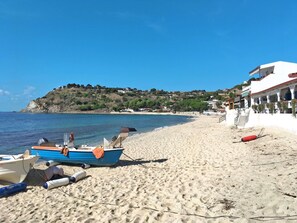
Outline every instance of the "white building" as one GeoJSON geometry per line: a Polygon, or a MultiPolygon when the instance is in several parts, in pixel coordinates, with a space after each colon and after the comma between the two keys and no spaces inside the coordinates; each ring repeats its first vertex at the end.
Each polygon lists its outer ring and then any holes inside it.
{"type": "Polygon", "coordinates": [[[250,72],[250,77],[257,74],[260,76],[253,81],[252,80],[250,85],[242,89],[241,97],[245,100],[243,104],[244,109],[234,110],[227,110],[225,118],[225,123],[228,125],[235,125],[238,127],[275,127],[284,129],[293,132],[297,134],[297,121],[296,114],[291,115],[296,109],[296,104],[294,110],[292,106],[292,100],[297,98],[297,64],[295,63],[278,61],[278,62],[271,63],[258,66],[250,72]]]}
{"type": "Polygon", "coordinates": [[[213,110],[217,110],[218,108],[217,103],[218,105],[219,100],[215,99],[211,99],[213,100],[207,101],[209,107],[213,110]]]}
{"type": "Polygon", "coordinates": [[[258,66],[250,72],[250,76],[254,75],[259,74],[259,79],[251,82],[250,86],[243,88],[242,92],[242,96],[245,102],[245,108],[251,107],[252,105],[267,104],[273,102],[275,103],[283,101],[288,101],[288,107],[291,108],[291,100],[297,98],[297,74],[295,75],[293,74],[297,73],[297,64],[295,63],[285,62],[279,61],[277,62],[271,63],[258,66]]]}

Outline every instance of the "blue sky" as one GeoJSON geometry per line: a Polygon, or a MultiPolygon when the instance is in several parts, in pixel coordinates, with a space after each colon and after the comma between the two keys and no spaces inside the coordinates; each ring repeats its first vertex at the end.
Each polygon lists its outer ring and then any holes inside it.
{"type": "Polygon", "coordinates": [[[26,106],[30,100],[43,96],[52,89],[69,83],[99,85],[110,87],[129,87],[144,90],[155,88],[169,91],[214,90],[230,88],[249,79],[248,72],[258,65],[278,61],[297,62],[297,1],[293,0],[146,0],[90,0],[86,1],[68,0],[53,0],[49,1],[31,0],[0,0],[0,111],[18,111],[26,106]]]}

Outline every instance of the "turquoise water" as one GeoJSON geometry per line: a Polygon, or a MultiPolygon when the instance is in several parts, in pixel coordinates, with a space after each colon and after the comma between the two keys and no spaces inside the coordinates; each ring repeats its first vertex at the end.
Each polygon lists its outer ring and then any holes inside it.
{"type": "Polygon", "coordinates": [[[29,149],[32,145],[37,145],[39,139],[43,137],[58,144],[63,144],[63,139],[64,133],[74,132],[76,145],[83,144],[96,145],[102,143],[104,137],[110,139],[119,133],[121,127],[133,127],[137,129],[137,133],[141,133],[153,130],[157,128],[179,124],[187,122],[192,118],[185,116],[159,115],[129,115],[87,114],[34,114],[24,113],[0,112],[0,154],[9,154],[22,153],[25,149],[29,149]]]}

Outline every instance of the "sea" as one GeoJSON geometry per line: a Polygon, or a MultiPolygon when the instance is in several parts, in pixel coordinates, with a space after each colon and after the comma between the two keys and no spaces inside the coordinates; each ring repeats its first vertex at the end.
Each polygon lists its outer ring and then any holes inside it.
{"type": "Polygon", "coordinates": [[[191,117],[187,116],[167,115],[153,115],[113,114],[48,114],[40,113],[36,114],[30,113],[8,112],[0,112],[0,154],[14,154],[23,153],[26,149],[30,149],[34,145],[38,145],[39,139],[44,138],[51,142],[58,144],[63,144],[64,140],[64,135],[73,132],[75,140],[75,145],[81,145],[83,144],[96,146],[103,143],[103,138],[109,140],[114,136],[118,135],[122,127],[136,128],[137,132],[132,134],[138,134],[156,130],[157,129],[184,123],[191,121],[191,117]]]}

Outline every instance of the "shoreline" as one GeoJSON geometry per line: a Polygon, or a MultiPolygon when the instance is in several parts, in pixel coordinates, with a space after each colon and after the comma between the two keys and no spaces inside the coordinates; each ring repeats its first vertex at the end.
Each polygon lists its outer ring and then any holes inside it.
{"type": "MultiPolygon", "coordinates": [[[[297,191],[296,184],[295,157],[297,152],[295,135],[277,129],[265,128],[263,137],[247,143],[240,142],[241,137],[258,133],[261,128],[237,129],[228,127],[218,122],[219,116],[210,116],[202,115],[192,121],[129,137],[124,143],[125,151],[116,167],[105,167],[85,169],[89,177],[76,183],[50,190],[46,190],[41,187],[36,174],[33,170],[25,181],[29,184],[29,190],[1,200],[2,206],[7,210],[0,220],[7,222],[24,221],[38,222],[42,221],[53,222],[171,222],[177,221],[190,222],[250,222],[258,220],[280,219],[287,220],[293,219],[297,212],[294,208],[297,202],[294,197],[297,191]]],[[[60,165],[69,176],[80,170],[80,167],[60,165]]],[[[35,166],[36,171],[41,171],[45,166],[35,166]]]]}
{"type": "Polygon", "coordinates": [[[0,146],[0,152],[6,154],[10,152],[16,154],[23,153],[25,149],[29,148],[33,145],[37,144],[37,140],[44,137],[58,144],[63,144],[63,133],[70,133],[72,130],[76,136],[76,145],[82,145],[86,144],[93,145],[102,144],[104,138],[110,139],[120,131],[121,127],[136,127],[137,133],[142,132],[152,131],[157,128],[168,126],[191,121],[191,116],[156,115],[122,115],[112,114],[108,115],[88,114],[55,114],[51,114],[11,113],[3,113],[2,118],[6,120],[6,123],[12,122],[12,124],[8,124],[8,129],[6,128],[6,124],[4,124],[2,130],[7,132],[8,138],[4,135],[0,135],[0,139],[8,141],[0,146]],[[27,138],[26,132],[30,132],[31,135],[27,138]],[[12,133],[20,131],[22,129],[21,133],[15,134],[12,133]],[[30,126],[25,125],[30,122],[30,126]],[[32,126],[37,126],[33,130],[32,126]]]}
{"type": "Polygon", "coordinates": [[[198,112],[174,112],[176,113],[168,112],[97,112],[93,111],[85,112],[75,112],[77,111],[69,112],[48,112],[50,113],[44,112],[21,112],[23,111],[15,112],[12,111],[7,113],[16,113],[35,114],[99,114],[114,115],[112,114],[118,115],[122,115],[120,114],[127,115],[176,115],[189,116],[193,116],[202,115],[198,112]]]}

